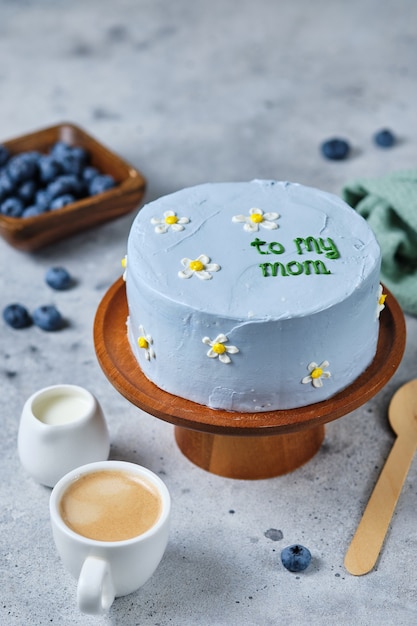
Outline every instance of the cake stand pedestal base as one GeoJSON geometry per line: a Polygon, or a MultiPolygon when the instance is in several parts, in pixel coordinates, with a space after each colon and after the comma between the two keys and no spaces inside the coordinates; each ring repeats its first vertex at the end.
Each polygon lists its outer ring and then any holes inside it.
{"type": "Polygon", "coordinates": [[[201,432],[175,426],[175,439],[182,453],[193,463],[203,469],[212,473],[226,477],[237,479],[261,479],[273,477],[293,471],[308,461],[318,452],[324,438],[325,428],[322,424],[313,428],[287,434],[264,436],[244,436],[222,435],[201,432]]]}
{"type": "Polygon", "coordinates": [[[384,387],[399,366],[405,347],[405,323],[403,314],[394,297],[388,291],[385,310],[381,313],[378,345],[374,360],[361,376],[345,389],[326,401],[293,409],[251,413],[237,413],[212,409],[163,391],[145,377],[130,348],[126,330],[128,310],[124,283],[121,277],[106,293],[97,310],[94,325],[94,341],[98,361],[112,385],[130,402],[146,412],[174,425],[177,444],[184,455],[196,465],[210,472],[227,477],[241,479],[257,479],[278,476],[296,469],[308,461],[319,449],[324,437],[324,424],[347,414],[365,403],[384,387]]]}

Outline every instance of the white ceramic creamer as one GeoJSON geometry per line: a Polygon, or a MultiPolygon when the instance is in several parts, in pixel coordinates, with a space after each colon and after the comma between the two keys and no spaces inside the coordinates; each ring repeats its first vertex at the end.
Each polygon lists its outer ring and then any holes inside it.
{"type": "Polygon", "coordinates": [[[52,487],[66,473],[83,464],[107,459],[110,447],[109,433],[102,409],[97,400],[90,392],[81,387],[73,385],[55,385],[41,390],[32,395],[25,403],[20,422],[18,437],[18,450],[21,463],[31,476],[40,483],[52,487]]]}

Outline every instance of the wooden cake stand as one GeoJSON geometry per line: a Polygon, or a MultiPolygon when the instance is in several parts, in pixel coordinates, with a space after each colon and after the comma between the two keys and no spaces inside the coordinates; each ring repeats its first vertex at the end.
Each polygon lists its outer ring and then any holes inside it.
{"type": "Polygon", "coordinates": [[[127,336],[126,321],[128,313],[124,281],[121,277],[106,293],[98,308],[94,324],[94,343],[99,363],[112,385],[131,403],[153,416],[174,424],[176,441],[183,454],[196,465],[210,472],[231,478],[254,479],[273,477],[292,471],[308,461],[319,449],[324,437],[324,424],[347,414],[365,403],[384,387],[396,370],[404,352],[406,335],[404,316],[396,300],[387,290],[386,306],[380,318],[380,331],[376,355],[372,363],[362,375],[347,388],[326,401],[295,409],[255,413],[239,413],[212,409],[163,391],[146,378],[131,351],[127,336]]]}

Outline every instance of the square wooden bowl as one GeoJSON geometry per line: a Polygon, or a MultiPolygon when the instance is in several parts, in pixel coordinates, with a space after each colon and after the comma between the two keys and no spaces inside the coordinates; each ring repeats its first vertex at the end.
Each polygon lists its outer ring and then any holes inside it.
{"type": "Polygon", "coordinates": [[[146,186],[146,181],[142,174],[80,128],[70,122],[53,126],[3,142],[12,155],[27,151],[35,150],[46,154],[56,141],[62,141],[85,148],[90,156],[91,164],[102,173],[112,175],[116,182],[115,187],[102,193],[79,200],[60,209],[46,212],[36,216],[25,218],[10,217],[0,214],[0,234],[11,246],[28,251],[35,250],[86,229],[121,216],[138,207],[143,197],[146,186]]]}

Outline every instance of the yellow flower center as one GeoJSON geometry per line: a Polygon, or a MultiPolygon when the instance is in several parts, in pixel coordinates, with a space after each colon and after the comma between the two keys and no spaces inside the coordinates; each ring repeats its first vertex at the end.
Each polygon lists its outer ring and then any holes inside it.
{"type": "Polygon", "coordinates": [[[311,373],[311,378],[313,379],[317,379],[321,377],[323,373],[323,370],[320,368],[318,367],[314,369],[313,370],[311,373]]]}
{"type": "Polygon", "coordinates": [[[172,215],[165,217],[165,222],[170,225],[175,224],[178,222],[178,217],[175,215],[172,215]]]}
{"type": "Polygon", "coordinates": [[[379,299],[379,303],[380,305],[384,305],[387,295],[386,294],[382,294],[379,299]]]}
{"type": "Polygon", "coordinates": [[[125,256],[121,261],[121,264],[123,268],[126,268],[127,264],[127,260],[125,256]]]}
{"type": "Polygon", "coordinates": [[[190,262],[189,266],[191,270],[196,271],[198,272],[203,270],[205,266],[204,265],[200,260],[194,260],[190,262]]]}
{"type": "Polygon", "coordinates": [[[226,353],[226,347],[221,343],[214,343],[212,347],[212,350],[217,354],[223,354],[225,351],[226,353]]]}
{"type": "Polygon", "coordinates": [[[251,221],[255,223],[260,223],[263,221],[263,217],[261,214],[257,213],[253,213],[250,217],[251,221]]]}
{"type": "Polygon", "coordinates": [[[142,336],[138,338],[138,344],[140,348],[147,349],[149,348],[149,344],[145,337],[142,336]]]}

